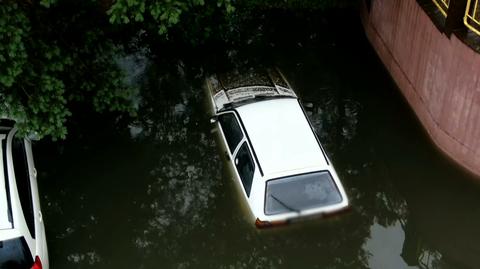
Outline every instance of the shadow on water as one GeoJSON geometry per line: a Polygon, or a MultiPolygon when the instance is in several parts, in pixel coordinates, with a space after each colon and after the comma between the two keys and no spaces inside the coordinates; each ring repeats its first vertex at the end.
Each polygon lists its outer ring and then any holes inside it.
{"type": "Polygon", "coordinates": [[[135,74],[130,78],[140,89],[138,118],[133,119],[112,115],[97,116],[85,112],[72,123],[68,141],[53,144],[44,141],[35,145],[36,158],[52,268],[375,268],[475,268],[479,266],[480,212],[480,188],[467,174],[450,162],[435,149],[367,42],[357,20],[344,25],[319,17],[298,18],[278,17],[266,21],[253,39],[217,51],[196,54],[194,50],[168,57],[168,52],[132,56],[130,60],[135,74]],[[268,65],[276,64],[283,70],[305,103],[310,117],[345,186],[352,203],[352,212],[332,219],[311,221],[273,230],[259,231],[244,219],[233,184],[224,170],[205,113],[201,84],[203,75],[232,65],[252,62],[268,65]]]}

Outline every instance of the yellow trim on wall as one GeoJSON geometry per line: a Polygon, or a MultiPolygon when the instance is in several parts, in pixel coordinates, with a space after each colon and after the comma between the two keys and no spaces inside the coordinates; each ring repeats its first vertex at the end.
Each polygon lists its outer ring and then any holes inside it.
{"type": "Polygon", "coordinates": [[[442,14],[446,17],[447,15],[447,11],[449,6],[450,0],[432,0],[432,1],[437,7],[442,14]]]}
{"type": "Polygon", "coordinates": [[[480,35],[480,16],[475,16],[480,14],[476,14],[478,10],[479,11],[478,7],[479,3],[479,0],[468,0],[467,3],[464,19],[464,22],[465,26],[469,28],[470,30],[478,35],[480,35]],[[471,7],[473,2],[473,10],[471,7]]]}

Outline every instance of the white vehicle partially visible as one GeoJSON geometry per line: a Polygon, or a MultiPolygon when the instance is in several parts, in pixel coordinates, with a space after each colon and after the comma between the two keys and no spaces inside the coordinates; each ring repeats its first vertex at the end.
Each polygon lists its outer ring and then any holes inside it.
{"type": "Polygon", "coordinates": [[[34,164],[30,140],[18,135],[11,120],[0,119],[0,162],[2,166],[0,170],[0,269],[49,269],[48,253],[45,232],[40,205],[37,184],[37,173],[34,164]]]}
{"type": "Polygon", "coordinates": [[[241,191],[243,198],[247,203],[251,218],[259,228],[288,223],[295,220],[336,213],[347,209],[349,205],[348,198],[333,166],[326,154],[296,94],[278,69],[249,69],[208,77],[205,87],[210,99],[211,120],[221,137],[221,146],[227,158],[237,186],[241,191]]]}

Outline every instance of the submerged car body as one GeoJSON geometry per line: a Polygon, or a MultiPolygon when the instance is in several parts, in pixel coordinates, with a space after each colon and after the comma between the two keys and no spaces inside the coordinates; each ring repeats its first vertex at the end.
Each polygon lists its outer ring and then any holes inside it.
{"type": "Polygon", "coordinates": [[[265,227],[312,215],[330,214],[346,209],[349,203],[343,187],[333,167],[315,133],[296,94],[278,69],[250,69],[242,72],[238,71],[221,75],[215,75],[208,78],[205,86],[209,96],[212,120],[219,132],[225,153],[235,176],[235,181],[243,194],[257,227],[265,227]]]}
{"type": "Polygon", "coordinates": [[[0,269],[49,269],[48,253],[45,234],[39,199],[36,176],[37,172],[34,165],[30,140],[18,135],[13,125],[13,121],[0,119],[0,162],[3,166],[0,170],[0,269]]]}

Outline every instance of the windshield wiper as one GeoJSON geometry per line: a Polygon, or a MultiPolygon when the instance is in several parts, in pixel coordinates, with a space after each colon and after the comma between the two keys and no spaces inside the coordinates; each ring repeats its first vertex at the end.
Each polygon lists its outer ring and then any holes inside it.
{"type": "Polygon", "coordinates": [[[301,210],[296,209],[286,204],[282,201],[276,197],[272,194],[270,194],[271,197],[285,208],[289,210],[297,213],[300,214],[301,210]]]}

